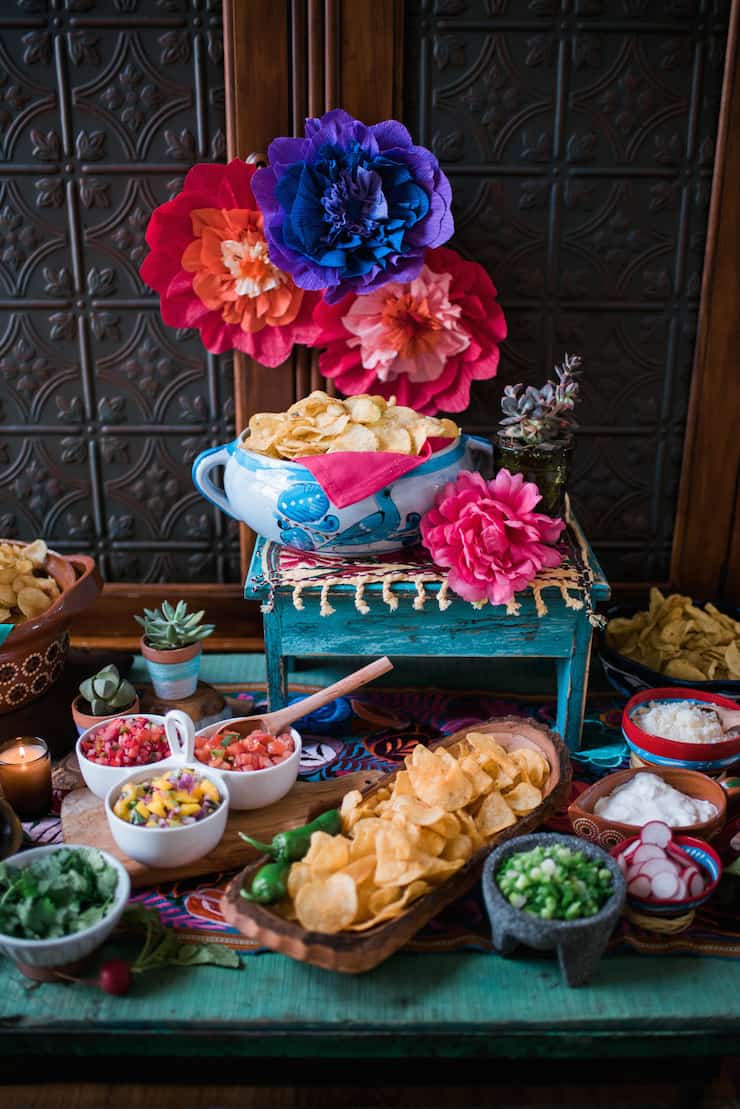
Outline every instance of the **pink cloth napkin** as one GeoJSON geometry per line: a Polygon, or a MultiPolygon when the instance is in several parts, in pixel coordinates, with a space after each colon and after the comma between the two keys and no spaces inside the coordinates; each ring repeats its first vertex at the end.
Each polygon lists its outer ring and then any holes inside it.
{"type": "Polygon", "coordinates": [[[426,441],[419,455],[411,456],[390,452],[340,452],[296,458],[295,461],[306,467],[310,471],[333,504],[340,508],[353,504],[375,493],[423,463],[436,451],[450,445],[451,439],[435,438],[426,441]]]}

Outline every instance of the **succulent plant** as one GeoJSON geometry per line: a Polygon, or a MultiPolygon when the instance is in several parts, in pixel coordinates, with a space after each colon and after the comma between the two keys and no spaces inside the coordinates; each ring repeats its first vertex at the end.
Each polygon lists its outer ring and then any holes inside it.
{"type": "Polygon", "coordinates": [[[532,386],[524,387],[521,383],[505,387],[501,405],[504,418],[499,422],[503,435],[529,445],[552,444],[567,438],[577,425],[573,417],[573,409],[579,398],[580,388],[578,369],[582,363],[579,356],[566,354],[561,366],[554,367],[557,380],[549,380],[540,390],[532,386]]]}
{"type": "Polygon", "coordinates": [[[185,602],[181,599],[174,608],[168,601],[164,601],[160,609],[153,610],[145,609],[144,616],[136,615],[135,619],[144,629],[144,633],[148,646],[156,650],[171,650],[181,648],[200,641],[211,635],[215,629],[214,625],[201,623],[204,614],[204,610],[194,613],[189,613],[185,602]]]}
{"type": "Polygon", "coordinates": [[[103,668],[91,677],[84,680],[79,687],[79,691],[82,696],[90,705],[92,715],[97,716],[112,715],[130,706],[136,697],[136,692],[133,686],[125,679],[121,678],[116,665],[110,665],[103,668]]]}

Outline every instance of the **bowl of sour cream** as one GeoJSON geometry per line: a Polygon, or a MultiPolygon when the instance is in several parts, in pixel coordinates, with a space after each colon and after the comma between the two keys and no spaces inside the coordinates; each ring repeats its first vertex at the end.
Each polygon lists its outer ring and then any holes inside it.
{"type": "Polygon", "coordinates": [[[646,690],[632,697],[623,709],[622,732],[631,752],[632,766],[644,765],[685,769],[718,775],[740,760],[740,732],[737,728],[725,729],[715,710],[733,711],[738,709],[738,704],[729,698],[699,690],[668,687],[646,690]]]}
{"type": "Polygon", "coordinates": [[[608,850],[624,840],[634,837],[647,822],[655,820],[663,821],[676,833],[708,840],[717,834],[725,824],[727,805],[725,790],[715,781],[699,771],[652,767],[618,771],[596,782],[577,797],[567,809],[573,831],[580,837],[596,843],[608,850]]]}

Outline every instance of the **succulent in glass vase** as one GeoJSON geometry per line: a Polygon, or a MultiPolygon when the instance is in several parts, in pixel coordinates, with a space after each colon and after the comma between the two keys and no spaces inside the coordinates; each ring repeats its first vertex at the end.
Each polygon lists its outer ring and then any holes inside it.
{"type": "Polygon", "coordinates": [[[561,365],[555,367],[555,379],[550,379],[540,388],[518,384],[506,387],[501,402],[502,416],[494,445],[495,462],[498,468],[506,467],[513,473],[520,473],[537,484],[542,495],[540,510],[549,515],[562,516],[565,510],[565,496],[573,447],[574,432],[577,427],[573,410],[580,397],[580,356],[566,354],[561,365]]]}
{"type": "Polygon", "coordinates": [[[146,662],[156,695],[163,700],[177,700],[190,696],[197,686],[203,640],[212,634],[215,629],[214,625],[202,623],[204,611],[189,613],[185,602],[181,600],[174,606],[165,600],[159,610],[144,609],[144,616],[136,615],[135,619],[143,627],[144,633],[141,640],[141,650],[146,662]]]}
{"type": "Polygon", "coordinates": [[[116,666],[112,664],[101,669],[95,674],[81,682],[79,686],[79,694],[72,703],[72,714],[79,732],[83,731],[94,724],[109,717],[136,713],[139,708],[139,700],[135,689],[132,684],[121,676],[116,666]]]}

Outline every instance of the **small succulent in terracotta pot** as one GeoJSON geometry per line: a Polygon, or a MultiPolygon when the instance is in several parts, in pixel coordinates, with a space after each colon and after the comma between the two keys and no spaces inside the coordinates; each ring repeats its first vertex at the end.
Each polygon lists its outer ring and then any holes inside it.
{"type": "Polygon", "coordinates": [[[197,686],[203,640],[212,634],[215,629],[214,625],[202,623],[204,611],[189,613],[185,602],[181,600],[174,606],[165,600],[159,610],[144,609],[144,617],[136,615],[135,619],[145,629],[141,642],[141,651],[146,663],[157,697],[166,700],[177,700],[190,696],[197,686]]]}
{"type": "Polygon", "coordinates": [[[503,415],[494,444],[494,454],[497,468],[506,468],[512,473],[523,473],[526,479],[537,484],[543,497],[537,511],[553,516],[564,516],[565,496],[571,461],[576,423],[572,413],[580,395],[579,368],[581,364],[580,356],[566,354],[561,366],[555,367],[556,380],[549,380],[540,390],[532,386],[524,387],[521,383],[505,388],[501,404],[503,415]]]}
{"type": "Polygon", "coordinates": [[[114,716],[136,713],[139,709],[139,699],[132,684],[121,677],[116,666],[111,664],[85,680],[79,685],[79,694],[72,703],[72,715],[79,733],[100,722],[114,716]]]}

